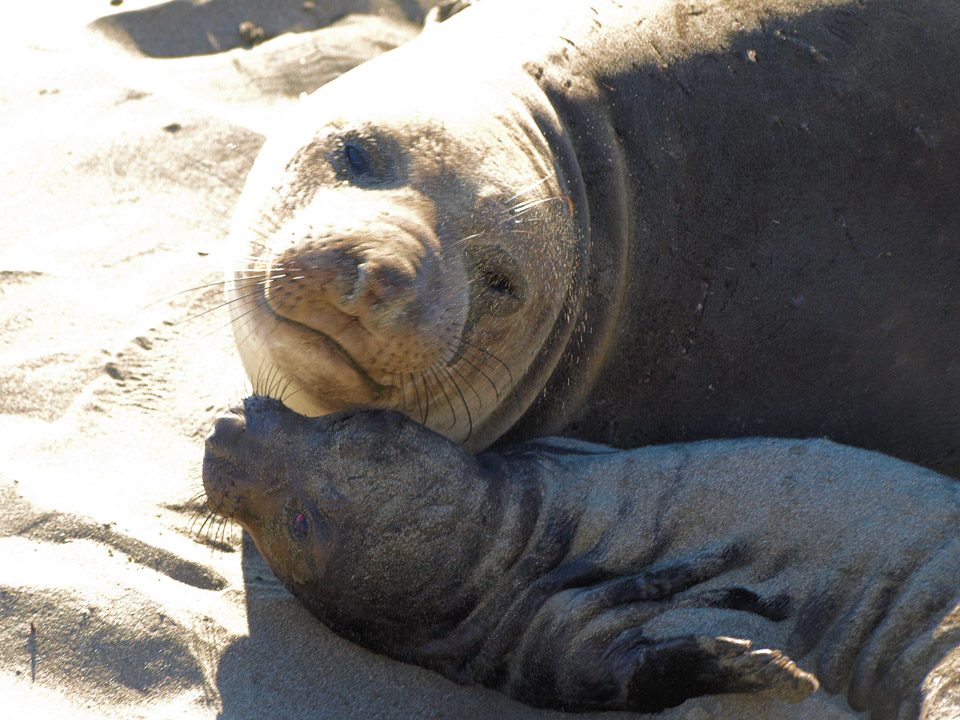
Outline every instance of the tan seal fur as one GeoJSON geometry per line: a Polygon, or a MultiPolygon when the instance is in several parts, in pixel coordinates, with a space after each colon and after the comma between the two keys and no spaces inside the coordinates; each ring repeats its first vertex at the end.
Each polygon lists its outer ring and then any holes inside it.
{"type": "Polygon", "coordinates": [[[949,0],[844,2],[803,0],[575,2],[484,0],[401,48],[374,59],[323,87],[268,143],[249,180],[233,232],[238,255],[229,293],[238,345],[249,375],[306,414],[373,406],[398,409],[472,450],[549,433],[624,446],[743,435],[825,436],[960,475],[960,355],[952,328],[960,327],[960,209],[953,194],[960,183],[960,90],[960,8],[949,0]]]}
{"type": "MultiPolygon", "coordinates": [[[[550,145],[519,99],[495,86],[448,85],[428,98],[407,93],[356,95],[352,83],[334,83],[307,106],[319,112],[333,106],[339,110],[318,132],[310,109],[300,119],[301,126],[266,147],[249,180],[247,192],[260,202],[243,200],[237,233],[252,241],[250,266],[234,276],[227,292],[235,310],[234,326],[244,364],[252,377],[269,375],[267,368],[280,367],[289,404],[303,413],[316,415],[347,407],[394,406],[457,440],[486,445],[500,432],[485,429],[524,375],[552,368],[564,344],[554,340],[558,323],[571,325],[579,289],[583,240],[571,222],[571,202],[556,175],[550,145]],[[353,173],[342,153],[349,143],[362,143],[371,167],[366,177],[353,173]],[[491,108],[496,108],[496,123],[490,123],[491,108]]],[[[381,79],[394,65],[362,67],[383,89],[402,84],[381,79]]]]}

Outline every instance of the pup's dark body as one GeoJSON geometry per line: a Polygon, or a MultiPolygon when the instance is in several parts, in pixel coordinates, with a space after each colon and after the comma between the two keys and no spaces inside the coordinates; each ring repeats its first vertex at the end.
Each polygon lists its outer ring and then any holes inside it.
{"type": "Polygon", "coordinates": [[[960,710],[948,690],[960,674],[960,630],[952,618],[960,600],[960,486],[948,478],[885,456],[819,441],[746,439],[666,446],[629,451],[555,438],[476,456],[399,414],[380,411],[307,419],[263,398],[253,398],[218,423],[207,445],[204,476],[210,508],[243,524],[278,577],[326,625],[358,643],[401,660],[424,665],[458,681],[489,685],[529,704],[572,710],[605,709],[657,710],[703,694],[771,690],[771,696],[799,701],[817,687],[815,679],[771,648],[782,650],[824,685],[876,719],[917,717],[921,707],[960,710]]]}

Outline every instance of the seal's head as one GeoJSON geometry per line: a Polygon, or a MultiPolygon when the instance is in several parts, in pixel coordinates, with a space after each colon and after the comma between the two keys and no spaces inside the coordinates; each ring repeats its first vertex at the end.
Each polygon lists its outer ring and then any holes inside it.
{"type": "MultiPolygon", "coordinates": [[[[232,239],[238,255],[227,282],[237,343],[246,369],[259,391],[276,389],[293,410],[309,415],[369,407],[395,408],[473,450],[484,447],[507,429],[532,401],[554,367],[576,317],[583,244],[573,221],[575,205],[552,146],[561,133],[549,108],[532,108],[522,91],[434,67],[427,73],[421,58],[433,56],[402,48],[386,62],[373,61],[325,86],[305,102],[298,117],[268,141],[249,178],[235,220],[232,239]]],[[[517,82],[536,86],[525,74],[517,82]]]]}
{"type": "Polygon", "coordinates": [[[218,418],[207,442],[202,475],[209,509],[237,521],[249,533],[271,570],[315,615],[338,632],[373,647],[401,655],[412,634],[434,635],[435,627],[473,601],[486,577],[475,568],[488,520],[482,509],[488,494],[482,479],[488,471],[459,446],[396,412],[381,410],[339,413],[317,418],[302,417],[271,398],[254,397],[218,418]]]}

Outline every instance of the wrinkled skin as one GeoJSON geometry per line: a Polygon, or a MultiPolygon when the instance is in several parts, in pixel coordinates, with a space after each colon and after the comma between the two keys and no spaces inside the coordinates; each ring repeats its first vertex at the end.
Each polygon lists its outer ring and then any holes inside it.
{"type": "Polygon", "coordinates": [[[745,439],[624,450],[553,437],[473,457],[456,444],[397,413],[375,410],[306,419],[268,398],[254,397],[218,420],[207,444],[203,478],[211,509],[242,524],[280,580],[327,626],[370,649],[428,667],[460,682],[486,684],[529,704],[574,710],[613,709],[656,711],[702,694],[767,691],[771,697],[797,701],[822,685],[877,720],[959,709],[949,690],[960,675],[960,631],[954,619],[960,596],[960,489],[953,480],[885,456],[821,441],[745,439]]]}
{"type": "Polygon", "coordinates": [[[255,388],[281,396],[305,415],[372,406],[397,409],[474,451],[553,433],[629,447],[652,443],[754,435],[827,437],[960,475],[960,356],[952,328],[960,327],[960,285],[957,281],[960,167],[960,43],[960,6],[951,0],[845,2],[796,0],[597,2],[483,0],[400,48],[352,70],[315,93],[268,143],[252,172],[233,231],[238,258],[229,294],[238,346],[255,388]]]}

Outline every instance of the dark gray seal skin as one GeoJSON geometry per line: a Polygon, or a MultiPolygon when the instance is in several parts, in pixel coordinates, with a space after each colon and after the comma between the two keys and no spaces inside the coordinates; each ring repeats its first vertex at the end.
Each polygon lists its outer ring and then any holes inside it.
{"type": "Polygon", "coordinates": [[[874,719],[939,717],[934,709],[960,711],[960,699],[952,689],[960,676],[960,487],[955,481],[887,456],[823,441],[748,439],[679,444],[626,451],[564,438],[547,438],[476,456],[397,412],[373,410],[306,418],[265,397],[254,397],[218,419],[207,443],[203,474],[210,509],[243,525],[276,575],[325,625],[369,649],[433,669],[459,682],[487,684],[529,704],[574,711],[608,709],[656,711],[702,694],[757,692],[796,702],[822,685],[874,719]]]}
{"type": "Polygon", "coordinates": [[[240,353],[252,379],[268,378],[296,410],[310,415],[361,407],[394,407],[473,450],[556,433],[623,446],[749,435],[818,436],[889,453],[960,477],[960,204],[955,200],[960,181],[960,6],[952,0],[794,0],[595,2],[484,0],[401,48],[354,69],[318,91],[267,145],[250,178],[233,233],[239,259],[228,291],[240,353]]]}

